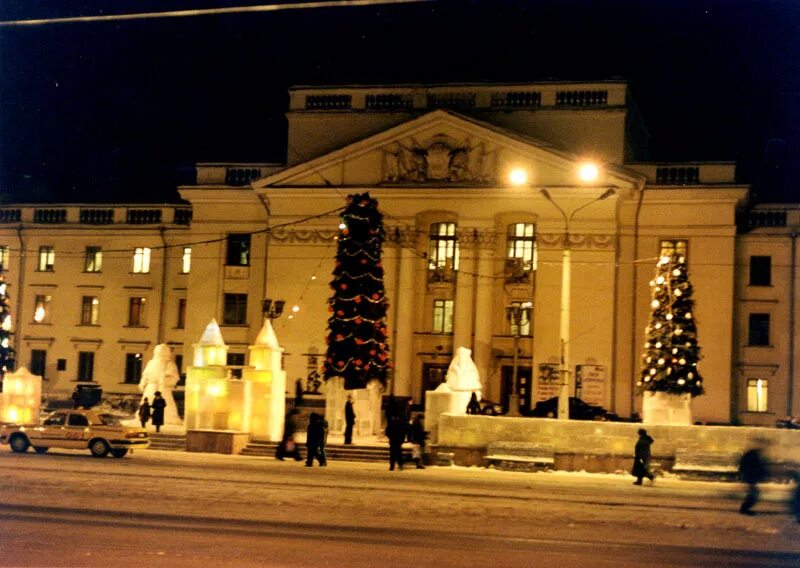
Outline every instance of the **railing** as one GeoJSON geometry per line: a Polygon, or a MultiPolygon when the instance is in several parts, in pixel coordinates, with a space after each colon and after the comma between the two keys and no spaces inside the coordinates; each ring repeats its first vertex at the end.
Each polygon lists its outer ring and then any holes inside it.
{"type": "Polygon", "coordinates": [[[261,172],[259,168],[226,168],[226,174],[225,181],[226,185],[237,186],[243,186],[248,184],[252,181],[261,177],[261,172]]]}
{"type": "Polygon", "coordinates": [[[683,185],[698,184],[700,179],[700,167],[658,167],[656,170],[656,184],[675,185],[683,185]]]}
{"type": "Polygon", "coordinates": [[[530,108],[539,108],[541,105],[541,93],[537,92],[501,92],[497,93],[493,93],[491,99],[491,107],[530,108]]]}
{"type": "Polygon", "coordinates": [[[608,90],[577,90],[575,91],[558,91],[556,94],[556,106],[588,107],[593,106],[606,106],[608,102],[608,90]]]}
{"type": "Polygon", "coordinates": [[[160,209],[127,209],[126,222],[129,224],[156,224],[161,223],[162,213],[160,209]]]}
{"type": "Polygon", "coordinates": [[[59,208],[60,209],[36,209],[34,212],[33,223],[51,224],[57,224],[66,223],[67,217],[67,210],[59,208]]]}
{"type": "Polygon", "coordinates": [[[441,94],[429,94],[427,98],[429,108],[439,108],[462,109],[474,108],[476,103],[476,97],[475,93],[445,93],[441,94]]]}
{"type": "Polygon", "coordinates": [[[787,212],[784,210],[754,210],[746,213],[745,222],[747,228],[752,229],[760,227],[787,227],[787,212]]]}
{"type": "Polygon", "coordinates": [[[192,220],[192,209],[186,208],[182,208],[180,209],[175,209],[174,214],[173,223],[179,225],[190,225],[192,220]]]}
{"type": "Polygon", "coordinates": [[[342,110],[351,109],[352,95],[310,95],[306,97],[306,109],[313,110],[329,110],[333,109],[342,110]]]}
{"type": "Polygon", "coordinates": [[[0,209],[0,223],[16,223],[21,221],[21,209],[0,209]]]}
{"type": "Polygon", "coordinates": [[[376,95],[366,95],[366,108],[372,110],[384,110],[407,109],[412,108],[413,104],[412,97],[398,94],[380,94],[376,95]]]}
{"type": "Polygon", "coordinates": [[[112,224],[114,221],[114,209],[81,209],[79,215],[79,222],[82,224],[94,224],[98,225],[107,224],[112,224]]]}

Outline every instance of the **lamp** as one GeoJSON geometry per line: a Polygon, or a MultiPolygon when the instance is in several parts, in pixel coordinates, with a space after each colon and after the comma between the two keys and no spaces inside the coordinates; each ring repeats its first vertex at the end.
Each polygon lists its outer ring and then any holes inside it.
{"type": "Polygon", "coordinates": [[[513,361],[512,382],[512,391],[509,396],[507,416],[520,416],[518,361],[520,332],[522,326],[530,322],[531,302],[519,303],[506,307],[506,313],[508,320],[514,331],[513,361]]]}
{"type": "Polygon", "coordinates": [[[263,316],[271,320],[279,317],[282,315],[285,302],[284,300],[273,300],[269,298],[264,298],[261,303],[263,316]]]}

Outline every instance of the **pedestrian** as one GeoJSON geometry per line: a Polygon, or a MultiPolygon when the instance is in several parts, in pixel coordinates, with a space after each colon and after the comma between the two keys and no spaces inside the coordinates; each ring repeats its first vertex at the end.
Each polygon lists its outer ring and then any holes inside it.
{"type": "Polygon", "coordinates": [[[634,462],[631,474],[637,478],[633,485],[642,485],[643,478],[647,477],[653,484],[654,476],[650,471],[649,467],[651,455],[651,446],[654,441],[652,437],[650,437],[645,429],[642,428],[638,430],[639,438],[635,446],[634,453],[634,462]]]}
{"type": "Polygon", "coordinates": [[[144,398],[142,403],[138,411],[138,415],[141,423],[142,428],[145,428],[147,423],[151,416],[151,411],[149,402],[147,398],[144,398]]]}
{"type": "Polygon", "coordinates": [[[401,414],[401,408],[399,403],[395,397],[394,394],[390,394],[386,403],[385,410],[385,415],[387,426],[395,418],[399,418],[401,414]]]}
{"type": "Polygon", "coordinates": [[[296,407],[301,405],[303,401],[304,390],[302,378],[297,378],[295,384],[295,398],[294,403],[296,407]]]}
{"type": "Polygon", "coordinates": [[[294,438],[297,427],[297,416],[300,412],[295,408],[291,408],[285,416],[283,436],[281,441],[276,449],[276,459],[283,461],[286,456],[291,456],[296,461],[302,460],[299,448],[296,443],[294,438]]]}
{"type": "Polygon", "coordinates": [[[353,430],[356,418],[353,406],[352,397],[349,393],[344,408],[345,422],[344,444],[348,445],[352,444],[352,440],[353,430]]]}
{"type": "Polygon", "coordinates": [[[151,407],[151,416],[152,424],[156,427],[156,432],[160,432],[160,428],[164,423],[164,411],[166,407],[166,403],[160,391],[156,391],[151,407]]]}
{"type": "Polygon", "coordinates": [[[476,392],[473,391],[470,398],[466,411],[467,415],[468,414],[476,415],[481,414],[481,409],[480,404],[478,400],[476,392]]]}
{"type": "Polygon", "coordinates": [[[791,471],[789,474],[790,478],[794,481],[795,485],[791,500],[790,501],[790,511],[794,516],[798,523],[800,523],[800,472],[796,471],[791,471]]]}
{"type": "Polygon", "coordinates": [[[79,408],[80,404],[80,400],[81,396],[79,387],[77,386],[76,386],[73,391],[71,396],[73,403],[73,409],[75,409],[79,408]]]}
{"type": "Polygon", "coordinates": [[[306,444],[307,448],[306,467],[312,467],[315,457],[322,467],[326,466],[325,445],[325,441],[327,430],[327,423],[322,416],[315,412],[311,412],[309,419],[309,424],[307,430],[306,444]]]}
{"type": "Polygon", "coordinates": [[[403,468],[402,444],[406,439],[408,431],[408,425],[402,417],[393,417],[388,423],[385,432],[389,441],[389,449],[390,471],[394,471],[396,464],[401,471],[403,468]]]}
{"type": "Polygon", "coordinates": [[[409,441],[413,444],[412,453],[412,459],[416,464],[417,469],[424,469],[423,459],[424,459],[426,440],[428,435],[424,428],[423,418],[422,414],[417,414],[412,421],[411,427],[409,433],[409,441]]]}
{"type": "Polygon", "coordinates": [[[747,493],[740,507],[740,514],[748,515],[752,516],[756,514],[752,509],[759,499],[759,492],[757,484],[767,478],[769,473],[765,464],[762,454],[764,443],[759,440],[753,447],[744,453],[740,459],[739,468],[739,475],[741,480],[748,485],[747,493]]]}

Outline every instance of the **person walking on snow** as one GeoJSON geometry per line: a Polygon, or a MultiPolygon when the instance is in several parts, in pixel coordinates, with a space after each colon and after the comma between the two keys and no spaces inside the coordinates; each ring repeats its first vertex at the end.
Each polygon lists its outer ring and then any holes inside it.
{"type": "Polygon", "coordinates": [[[401,471],[403,466],[402,445],[406,438],[408,431],[408,425],[402,417],[397,416],[389,420],[385,432],[389,442],[389,449],[390,471],[394,470],[396,464],[401,471]]]}
{"type": "Polygon", "coordinates": [[[296,416],[300,413],[296,408],[292,408],[287,413],[285,417],[284,428],[282,439],[276,449],[276,459],[283,461],[286,455],[292,456],[295,461],[302,460],[299,449],[294,439],[297,426],[296,416]]]}
{"type": "Polygon", "coordinates": [[[352,396],[348,394],[344,412],[345,416],[345,422],[346,426],[344,436],[344,444],[348,445],[352,444],[353,427],[355,423],[356,417],[353,406],[352,400],[352,396]]]}
{"type": "Polygon", "coordinates": [[[759,492],[757,484],[765,480],[768,476],[768,471],[763,459],[762,454],[763,444],[759,441],[756,446],[744,453],[740,459],[739,470],[740,479],[748,485],[748,489],[745,498],[740,507],[740,514],[749,515],[751,516],[757,514],[750,509],[759,501],[759,492]]]}
{"type": "Polygon", "coordinates": [[[633,485],[642,485],[643,478],[646,477],[652,482],[654,482],[654,475],[649,471],[649,466],[651,455],[651,446],[654,442],[653,438],[648,435],[646,430],[642,428],[638,430],[639,438],[635,446],[634,453],[634,462],[631,474],[637,478],[633,485]]]}
{"type": "Polygon", "coordinates": [[[327,424],[323,417],[315,412],[310,413],[306,442],[307,450],[306,467],[312,467],[315,457],[321,467],[326,466],[325,443],[327,424]]]}
{"type": "Polygon", "coordinates": [[[141,423],[142,428],[145,428],[147,423],[151,416],[151,411],[149,401],[145,397],[138,411],[138,415],[141,423]]]}
{"type": "Polygon", "coordinates": [[[414,418],[411,425],[409,433],[409,440],[413,445],[412,458],[416,465],[417,469],[424,469],[423,461],[425,452],[425,446],[428,435],[424,428],[423,417],[421,414],[417,414],[414,418]]]}
{"type": "Polygon", "coordinates": [[[153,402],[151,406],[152,412],[151,416],[152,418],[152,424],[156,427],[156,432],[160,432],[160,428],[164,423],[164,414],[166,406],[166,401],[162,396],[160,391],[156,391],[153,402]]]}

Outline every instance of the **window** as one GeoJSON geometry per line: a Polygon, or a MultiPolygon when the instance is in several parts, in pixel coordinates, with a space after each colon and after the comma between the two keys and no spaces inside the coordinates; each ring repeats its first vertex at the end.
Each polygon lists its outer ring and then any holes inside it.
{"type": "Polygon", "coordinates": [[[10,258],[9,254],[9,247],[4,245],[0,247],[0,271],[7,271],[9,267],[9,262],[10,258]]]}
{"type": "Polygon", "coordinates": [[[431,225],[429,244],[428,261],[428,267],[429,271],[439,272],[442,271],[446,273],[451,271],[458,270],[459,251],[456,233],[456,223],[436,223],[431,225]]]}
{"type": "Polygon", "coordinates": [[[68,419],[67,426],[84,427],[89,426],[89,422],[87,417],[81,414],[74,414],[70,413],[68,419]]]}
{"type": "Polygon", "coordinates": [[[142,371],[142,353],[127,353],[125,361],[125,371],[124,382],[127,384],[138,384],[140,380],[142,371]]]}
{"type": "Polygon", "coordinates": [[[226,264],[233,266],[249,266],[250,262],[250,234],[233,233],[228,235],[227,240],[227,251],[226,264]]]}
{"type": "Polygon", "coordinates": [[[750,256],[750,286],[771,286],[771,256],[750,256]]]}
{"type": "Polygon", "coordinates": [[[177,329],[185,329],[186,304],[187,300],[184,298],[180,298],[178,301],[178,308],[176,326],[177,329]]]}
{"type": "Polygon", "coordinates": [[[129,303],[129,308],[128,325],[132,327],[137,327],[144,326],[146,302],[146,298],[140,297],[131,297],[129,303]]]}
{"type": "Polygon", "coordinates": [[[33,374],[41,376],[45,379],[46,368],[47,350],[33,349],[31,351],[30,369],[33,374]]]}
{"type": "Polygon", "coordinates": [[[761,313],[751,313],[749,316],[749,340],[748,344],[751,346],[766,346],[770,345],[769,337],[770,325],[770,315],[761,313]]]}
{"type": "MultiPolygon", "coordinates": [[[[227,353],[226,364],[230,367],[241,367],[245,366],[245,353],[227,353]]],[[[236,378],[242,378],[242,368],[235,368],[231,370],[231,375],[236,378]]]]}
{"type": "Polygon", "coordinates": [[[146,247],[139,247],[135,249],[133,260],[133,273],[150,273],[150,263],[151,249],[146,247]]]}
{"type": "Polygon", "coordinates": [[[48,272],[52,272],[54,268],[55,251],[53,246],[41,246],[39,249],[37,271],[48,272]]]}
{"type": "Polygon", "coordinates": [[[516,323],[513,319],[509,322],[510,326],[510,335],[517,336],[527,337],[531,335],[531,318],[532,302],[511,302],[511,308],[518,310],[519,319],[516,323]]]}
{"type": "Polygon", "coordinates": [[[81,324],[86,325],[97,325],[99,320],[99,298],[95,296],[82,296],[81,317],[81,324]]]}
{"type": "Polygon", "coordinates": [[[433,332],[438,333],[452,333],[453,323],[453,300],[434,300],[433,319],[433,332]]]}
{"type": "Polygon", "coordinates": [[[181,273],[186,274],[190,273],[191,263],[191,251],[192,251],[191,247],[184,247],[183,250],[182,258],[181,273]]]}
{"type": "Polygon", "coordinates": [[[531,272],[536,269],[537,257],[536,243],[534,233],[535,229],[535,225],[531,223],[516,223],[508,226],[507,243],[507,257],[508,265],[507,275],[516,280],[527,280],[531,272]]]}
{"type": "Polygon", "coordinates": [[[179,373],[179,379],[175,386],[185,386],[186,375],[183,369],[183,355],[179,354],[175,354],[175,363],[178,369],[179,373]]]}
{"type": "Polygon", "coordinates": [[[51,320],[51,308],[52,296],[48,295],[35,295],[35,302],[33,319],[35,323],[49,323],[51,320]]]}
{"type": "Polygon", "coordinates": [[[223,324],[228,325],[241,325],[246,324],[247,298],[247,294],[224,294],[224,303],[223,324]]]}
{"type": "Polygon", "coordinates": [[[747,379],[747,412],[768,412],[768,379],[747,379]]]}
{"type": "Polygon", "coordinates": [[[99,247],[86,247],[85,252],[85,259],[84,272],[100,272],[102,268],[102,249],[99,247]]]}
{"type": "Polygon", "coordinates": [[[44,421],[44,425],[49,426],[63,426],[65,423],[67,415],[64,413],[57,413],[50,416],[44,421]]]}
{"type": "Polygon", "coordinates": [[[94,358],[95,352],[79,352],[77,381],[93,381],[94,358]]]}
{"type": "Polygon", "coordinates": [[[672,240],[662,240],[660,246],[660,257],[668,256],[667,257],[677,254],[688,258],[688,241],[684,239],[674,239],[672,240]]]}

